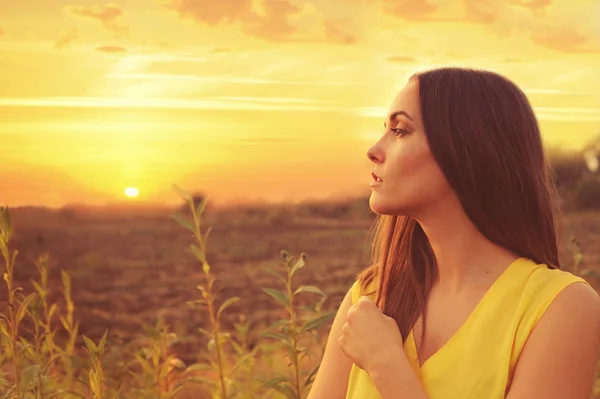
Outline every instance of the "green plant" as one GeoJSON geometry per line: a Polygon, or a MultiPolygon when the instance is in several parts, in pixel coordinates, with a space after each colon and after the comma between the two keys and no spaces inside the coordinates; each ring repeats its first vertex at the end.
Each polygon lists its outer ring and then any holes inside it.
{"type": "Polygon", "coordinates": [[[91,362],[91,366],[89,370],[88,379],[89,385],[92,395],[92,399],[102,399],[109,396],[105,394],[104,385],[104,371],[102,367],[102,360],[104,356],[108,330],[105,330],[105,332],[97,346],[92,340],[85,336],[83,336],[86,345],[86,349],[89,355],[91,362]]]}
{"type": "Polygon", "coordinates": [[[570,271],[574,274],[583,277],[599,278],[600,274],[596,271],[592,269],[588,268],[582,268],[583,260],[584,262],[583,252],[579,242],[576,237],[573,235],[571,235],[568,247],[572,255],[573,263],[570,267],[570,271]]]}
{"type": "Polygon", "coordinates": [[[176,385],[171,383],[170,374],[175,370],[181,370],[185,369],[185,363],[174,354],[170,352],[170,347],[177,341],[177,336],[173,333],[169,331],[169,327],[164,324],[162,318],[159,318],[153,327],[145,327],[146,336],[149,342],[146,346],[142,347],[135,355],[135,361],[140,368],[135,373],[130,371],[131,375],[135,378],[140,386],[140,388],[134,390],[136,398],[159,399],[170,399],[174,397],[184,388],[183,384],[176,385]]]}
{"type": "Polygon", "coordinates": [[[61,324],[68,335],[65,346],[61,351],[61,363],[64,373],[64,379],[63,386],[66,391],[74,393],[75,385],[74,377],[76,369],[80,368],[81,363],[75,352],[75,345],[78,333],[79,325],[79,321],[75,321],[74,316],[75,304],[72,298],[71,291],[71,279],[66,271],[61,270],[61,277],[62,287],[61,291],[66,305],[66,314],[59,317],[61,324]]]}
{"type": "Polygon", "coordinates": [[[281,257],[285,272],[285,276],[280,274],[275,270],[267,268],[263,269],[276,277],[282,282],[284,287],[283,291],[273,288],[263,288],[263,290],[285,309],[289,317],[277,321],[267,328],[261,335],[267,338],[272,338],[280,342],[284,346],[292,371],[290,375],[281,374],[264,382],[264,386],[273,388],[285,395],[289,399],[302,399],[309,389],[319,368],[319,363],[304,376],[301,364],[303,359],[312,354],[308,347],[303,345],[305,338],[333,317],[335,313],[331,312],[303,320],[296,306],[296,296],[301,293],[306,292],[317,294],[322,298],[316,308],[320,308],[327,294],[315,286],[302,285],[296,289],[293,288],[292,280],[295,274],[305,266],[306,254],[302,253],[298,261],[294,263],[293,258],[288,255],[287,251],[282,250],[281,257]]]}
{"type": "Polygon", "coordinates": [[[35,299],[31,303],[27,312],[33,323],[33,346],[28,346],[26,352],[30,365],[28,371],[24,371],[24,376],[30,373],[34,374],[34,385],[32,391],[36,398],[51,397],[61,392],[58,388],[57,380],[52,377],[58,378],[54,370],[55,363],[61,355],[60,350],[55,344],[54,338],[57,331],[52,326],[52,319],[58,307],[56,303],[50,304],[48,298],[50,290],[48,283],[48,254],[43,254],[36,260],[35,265],[40,277],[39,281],[30,280],[37,294],[35,299]]]}
{"type": "Polygon", "coordinates": [[[5,270],[2,276],[7,286],[9,315],[0,314],[0,332],[2,336],[2,360],[12,362],[12,375],[14,380],[10,383],[8,380],[0,381],[9,388],[5,398],[16,398],[20,399],[24,397],[24,393],[32,388],[35,370],[25,368],[26,350],[31,346],[19,333],[20,326],[30,303],[37,297],[33,293],[26,296],[20,295],[22,287],[14,287],[14,269],[18,251],[11,252],[9,244],[14,232],[8,207],[1,207],[0,212],[0,247],[5,263],[5,270]]]}
{"type": "Polygon", "coordinates": [[[187,378],[188,382],[204,384],[210,387],[216,398],[227,399],[235,397],[235,374],[241,367],[254,353],[249,353],[241,358],[233,366],[228,365],[225,347],[231,340],[231,334],[223,330],[221,323],[221,318],[225,310],[238,301],[240,297],[230,297],[217,306],[217,297],[214,291],[214,285],[217,280],[206,257],[206,246],[211,227],[207,229],[206,233],[202,233],[201,217],[207,205],[208,198],[203,198],[197,205],[193,196],[174,185],[175,190],[188,205],[192,218],[192,222],[174,213],[173,218],[192,233],[196,242],[190,246],[191,251],[201,264],[205,277],[204,284],[198,285],[197,289],[201,292],[201,298],[187,302],[192,306],[197,306],[207,311],[209,317],[210,329],[198,328],[199,332],[208,338],[207,353],[203,356],[207,363],[195,363],[186,368],[186,373],[191,373],[199,371],[212,371],[216,376],[216,381],[202,376],[191,376],[187,378]]]}

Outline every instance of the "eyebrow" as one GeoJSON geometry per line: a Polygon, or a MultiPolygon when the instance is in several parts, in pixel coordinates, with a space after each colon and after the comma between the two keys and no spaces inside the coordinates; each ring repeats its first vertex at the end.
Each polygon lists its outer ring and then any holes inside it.
{"type": "MultiPolygon", "coordinates": [[[[402,110],[394,112],[389,116],[389,119],[390,121],[395,119],[399,116],[402,115],[414,122],[414,119],[406,112],[402,110]]],[[[386,122],[385,120],[383,124],[385,128],[386,126],[386,122]]]]}

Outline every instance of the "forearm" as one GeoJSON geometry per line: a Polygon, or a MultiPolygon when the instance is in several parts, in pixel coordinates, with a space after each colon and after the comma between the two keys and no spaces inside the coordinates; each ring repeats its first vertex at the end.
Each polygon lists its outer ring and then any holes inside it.
{"type": "Polygon", "coordinates": [[[371,380],[379,392],[382,399],[429,399],[425,391],[410,365],[403,352],[400,356],[395,356],[394,360],[389,362],[380,364],[369,373],[371,380]]]}

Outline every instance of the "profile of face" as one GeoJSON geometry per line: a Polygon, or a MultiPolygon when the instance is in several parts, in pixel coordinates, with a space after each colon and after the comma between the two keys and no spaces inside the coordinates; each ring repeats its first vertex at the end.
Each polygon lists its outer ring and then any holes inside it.
{"type": "Polygon", "coordinates": [[[418,79],[412,78],[394,99],[384,123],[384,132],[380,139],[368,150],[367,155],[374,165],[373,173],[382,180],[378,182],[373,178],[371,197],[369,201],[371,210],[378,215],[403,215],[416,217],[451,197],[455,196],[441,169],[431,153],[423,123],[420,104],[418,79]]]}

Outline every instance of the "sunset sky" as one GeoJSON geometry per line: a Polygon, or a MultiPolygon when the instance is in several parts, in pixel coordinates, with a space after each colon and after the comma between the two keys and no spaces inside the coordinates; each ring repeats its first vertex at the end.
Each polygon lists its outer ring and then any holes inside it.
{"type": "Polygon", "coordinates": [[[170,185],[204,191],[218,200],[241,198],[287,200],[369,192],[370,165],[365,152],[382,132],[382,121],[395,95],[414,72],[436,66],[456,65],[490,69],[510,77],[525,90],[536,110],[547,145],[576,150],[600,132],[600,1],[596,0],[203,0],[119,0],[111,4],[94,0],[22,0],[0,2],[0,203],[13,206],[31,204],[58,206],[73,202],[98,203],[125,200],[124,189],[135,186],[139,191],[139,201],[178,201],[170,185]]]}

